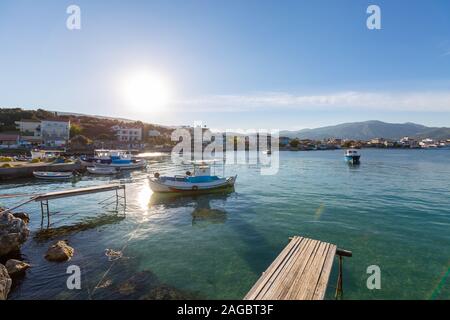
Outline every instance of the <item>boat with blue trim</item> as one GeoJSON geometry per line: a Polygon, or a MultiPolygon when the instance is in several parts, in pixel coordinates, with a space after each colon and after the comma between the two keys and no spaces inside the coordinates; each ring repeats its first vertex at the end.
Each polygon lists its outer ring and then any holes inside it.
{"type": "Polygon", "coordinates": [[[127,170],[142,169],[146,167],[147,163],[145,159],[135,159],[129,151],[121,150],[114,150],[100,149],[95,151],[95,157],[80,157],[81,164],[87,167],[104,167],[113,168],[119,170],[127,170]]]}
{"type": "Polygon", "coordinates": [[[186,193],[190,194],[207,193],[220,190],[233,188],[236,180],[238,176],[224,177],[220,177],[215,175],[211,175],[211,167],[206,161],[202,161],[194,163],[194,173],[186,172],[186,175],[164,176],[160,176],[159,173],[155,173],[153,177],[149,177],[149,184],[153,192],[160,193],[186,193]]]}
{"type": "Polygon", "coordinates": [[[348,163],[353,164],[359,164],[361,155],[359,154],[358,150],[354,149],[349,149],[345,151],[345,159],[348,163]]]}

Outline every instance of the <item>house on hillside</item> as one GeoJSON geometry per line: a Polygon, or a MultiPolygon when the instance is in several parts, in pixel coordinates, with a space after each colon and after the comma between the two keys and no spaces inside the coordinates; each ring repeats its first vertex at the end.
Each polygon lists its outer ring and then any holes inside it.
{"type": "Polygon", "coordinates": [[[142,127],[135,126],[131,125],[116,125],[111,128],[114,132],[119,142],[138,142],[142,141],[142,127]]]}
{"type": "Polygon", "coordinates": [[[70,121],[50,120],[42,120],[40,129],[41,133],[42,140],[44,145],[50,147],[65,147],[70,139],[70,121]]]}

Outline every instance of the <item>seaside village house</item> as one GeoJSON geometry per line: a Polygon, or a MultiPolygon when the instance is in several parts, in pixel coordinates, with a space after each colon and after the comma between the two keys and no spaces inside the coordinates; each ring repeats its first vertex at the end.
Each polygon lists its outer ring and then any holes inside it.
{"type": "Polygon", "coordinates": [[[19,147],[20,141],[20,136],[16,134],[0,134],[0,149],[15,149],[19,147]]]}
{"type": "Polygon", "coordinates": [[[136,148],[141,148],[142,146],[141,141],[142,143],[142,127],[135,126],[129,125],[123,125],[121,126],[117,125],[110,128],[114,131],[118,141],[119,141],[119,144],[126,145],[127,147],[136,148]]]}
{"type": "Polygon", "coordinates": [[[20,144],[23,146],[36,146],[40,145],[45,147],[60,148],[65,147],[70,137],[70,121],[48,120],[22,120],[16,122],[17,129],[20,131],[20,144]]]}

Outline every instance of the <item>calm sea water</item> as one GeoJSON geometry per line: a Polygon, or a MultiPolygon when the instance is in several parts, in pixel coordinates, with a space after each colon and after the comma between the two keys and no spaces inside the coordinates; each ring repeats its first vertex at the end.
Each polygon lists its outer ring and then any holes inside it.
{"type": "MultiPolygon", "coordinates": [[[[257,165],[239,165],[226,168],[226,175],[238,174],[235,193],[173,198],[153,196],[145,180],[147,173],[136,172],[116,178],[84,177],[76,183],[48,183],[31,180],[16,181],[0,184],[1,194],[23,193],[29,194],[122,181],[127,184],[127,209],[115,211],[115,203],[103,209],[98,203],[107,198],[108,194],[101,194],[51,201],[52,222],[58,233],[45,236],[40,233],[40,210],[38,204],[27,205],[23,210],[31,214],[32,235],[22,249],[22,258],[30,262],[32,267],[23,278],[16,280],[10,299],[130,299],[180,297],[211,299],[241,299],[293,235],[300,235],[334,243],[342,248],[353,251],[353,257],[344,259],[344,299],[450,299],[450,150],[363,150],[361,166],[349,166],[343,160],[343,151],[280,152],[280,172],[273,176],[261,176],[257,165]],[[60,239],[67,239],[75,249],[75,255],[70,262],[58,264],[47,262],[43,257],[48,246],[60,239]],[[73,264],[81,267],[83,289],[71,291],[66,288],[66,267],[73,264]],[[371,264],[381,267],[381,290],[369,290],[366,285],[367,269],[371,264]],[[121,259],[109,261],[104,249],[111,249],[124,252],[121,259]],[[73,228],[60,229],[64,224],[73,228]]],[[[173,167],[169,157],[152,157],[150,171],[165,174],[183,173],[187,167],[173,167]]],[[[333,298],[337,274],[336,262],[326,297],[333,298]]],[[[0,199],[0,205],[10,206],[19,199],[0,199]]]]}

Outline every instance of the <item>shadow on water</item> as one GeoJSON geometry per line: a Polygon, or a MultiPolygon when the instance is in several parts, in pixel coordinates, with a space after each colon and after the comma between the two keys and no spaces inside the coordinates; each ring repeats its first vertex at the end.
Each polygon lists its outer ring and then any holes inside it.
{"type": "Polygon", "coordinates": [[[38,242],[43,242],[55,238],[65,236],[72,235],[79,232],[100,227],[101,226],[119,223],[120,222],[125,219],[125,215],[113,214],[103,214],[102,216],[87,219],[73,225],[67,226],[63,226],[55,228],[39,230],[34,236],[33,239],[38,242]]]}
{"type": "Polygon", "coordinates": [[[226,190],[224,191],[210,194],[194,195],[163,194],[154,193],[151,197],[149,205],[151,206],[160,205],[167,209],[174,208],[183,208],[192,207],[195,209],[191,212],[192,220],[192,225],[219,224],[227,223],[227,212],[222,209],[216,209],[212,207],[211,202],[219,200],[226,202],[233,190],[226,190]]]}

